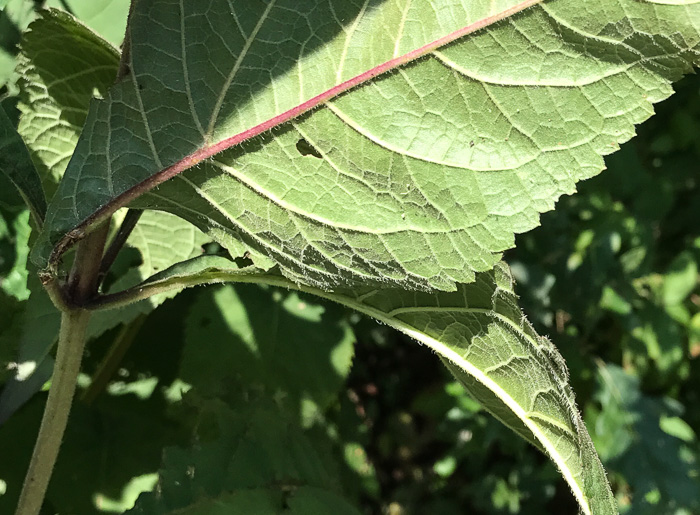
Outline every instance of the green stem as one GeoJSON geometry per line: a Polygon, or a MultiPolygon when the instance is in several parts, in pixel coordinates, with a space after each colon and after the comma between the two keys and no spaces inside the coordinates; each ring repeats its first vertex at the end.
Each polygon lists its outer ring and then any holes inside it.
{"type": "MultiPolygon", "coordinates": [[[[109,227],[108,221],[85,237],[78,246],[67,284],[61,286],[55,276],[43,276],[42,281],[56,307],[62,311],[62,318],[53,377],[39,432],[17,507],[16,515],[39,515],[67,425],[83,354],[86,343],[87,327],[92,313],[80,307],[96,296],[99,287],[100,269],[109,227]]],[[[130,8],[124,47],[117,76],[117,82],[129,73],[130,43],[128,26],[137,0],[132,0],[130,8]]]]}
{"type": "Polygon", "coordinates": [[[53,378],[38,436],[18,504],[16,515],[37,515],[40,511],[65,430],[75,390],[86,339],[86,331],[91,312],[80,309],[63,312],[53,378]]]}
{"type": "Polygon", "coordinates": [[[97,277],[109,226],[107,222],[87,236],[78,246],[66,288],[59,286],[54,278],[44,282],[58,308],[62,311],[62,318],[53,377],[39,432],[17,507],[16,515],[38,515],[41,508],[58,454],[72,404],[86,340],[87,326],[92,313],[80,307],[97,294],[97,277]]]}

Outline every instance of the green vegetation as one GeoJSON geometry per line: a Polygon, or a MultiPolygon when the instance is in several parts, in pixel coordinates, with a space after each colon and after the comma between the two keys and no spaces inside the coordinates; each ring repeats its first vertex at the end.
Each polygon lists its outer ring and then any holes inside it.
{"type": "MultiPolygon", "coordinates": [[[[700,63],[700,3],[625,0],[554,1],[335,1],[307,3],[289,0],[185,2],[150,0],[134,2],[124,47],[120,49],[130,4],[123,0],[0,1],[0,513],[77,513],[199,514],[236,513],[538,514],[555,513],[686,515],[700,512],[698,389],[700,382],[700,79],[687,73],[700,63]],[[67,415],[74,384],[78,390],[47,493],[22,487],[45,406],[58,418],[67,415]]],[[[47,481],[61,424],[41,433],[29,477],[47,481]]]]}

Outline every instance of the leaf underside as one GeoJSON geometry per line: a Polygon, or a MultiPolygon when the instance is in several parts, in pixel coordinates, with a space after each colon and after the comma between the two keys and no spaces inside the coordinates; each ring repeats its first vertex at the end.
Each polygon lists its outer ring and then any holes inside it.
{"type": "Polygon", "coordinates": [[[500,261],[492,271],[477,274],[473,283],[460,285],[455,292],[412,292],[397,288],[368,286],[358,289],[342,289],[331,292],[298,285],[278,274],[260,270],[236,268],[230,260],[214,256],[203,256],[176,265],[138,286],[139,291],[156,287],[165,291],[198,284],[232,281],[270,284],[311,293],[340,303],[376,319],[404,333],[435,351],[455,376],[477,400],[505,424],[546,453],[555,463],[570,486],[584,513],[599,515],[618,513],[602,467],[576,406],[563,359],[551,342],[537,334],[519,309],[507,265],[500,261]]]}
{"type": "Polygon", "coordinates": [[[599,173],[605,155],[633,135],[634,126],[652,114],[651,104],[671,94],[670,84],[698,61],[700,11],[695,7],[662,6],[630,0],[580,2],[565,0],[543,3],[386,73],[294,120],[304,103],[354,77],[370,76],[374,68],[474,24],[487,24],[524,3],[445,0],[437,2],[324,2],[306,6],[293,1],[180,3],[173,0],[145,0],[137,6],[131,29],[131,74],[94,105],[63,184],[49,210],[48,225],[34,258],[45,267],[54,244],[61,243],[52,260],[57,260],[72,228],[100,222],[122,200],[117,197],[135,186],[139,194],[157,183],[158,173],[173,165],[192,169],[138,199],[137,205],[170,211],[194,223],[227,246],[244,243],[252,250],[277,260],[286,275],[300,282],[327,286],[355,280],[389,282],[411,287],[449,290],[492,267],[517,234],[537,225],[539,213],[551,209],[559,195],[573,192],[577,181],[599,173]],[[243,142],[202,163],[200,159],[237,141],[243,142]],[[272,130],[251,139],[256,127],[268,121],[272,130]]]}

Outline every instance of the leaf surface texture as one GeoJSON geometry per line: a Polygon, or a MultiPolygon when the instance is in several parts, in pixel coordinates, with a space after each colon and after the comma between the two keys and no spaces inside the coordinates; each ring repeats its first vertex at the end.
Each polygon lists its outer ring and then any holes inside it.
{"type": "Polygon", "coordinates": [[[48,216],[49,224],[35,258],[44,267],[53,246],[77,224],[87,228],[133,197],[118,197],[136,186],[134,199],[173,171],[195,167],[138,200],[141,206],[166,209],[194,223],[226,245],[244,245],[279,262],[286,275],[307,284],[334,285],[357,279],[448,290],[493,266],[516,234],[536,226],[540,212],[551,209],[559,195],[573,192],[576,182],[600,172],[604,156],[633,135],[634,126],[652,114],[651,104],[672,94],[670,85],[697,61],[700,15],[697,7],[662,6],[631,0],[576,2],[572,0],[545,2],[513,15],[530,3],[445,0],[410,2],[396,0],[301,3],[290,0],[192,3],[169,0],[143,0],[136,9],[131,30],[131,74],[93,106],[73,161],[48,216]],[[436,49],[428,48],[466,29],[489,27],[436,49]],[[349,79],[363,83],[345,94],[322,100],[349,79]],[[397,62],[376,78],[371,74],[396,58],[397,62]]]}

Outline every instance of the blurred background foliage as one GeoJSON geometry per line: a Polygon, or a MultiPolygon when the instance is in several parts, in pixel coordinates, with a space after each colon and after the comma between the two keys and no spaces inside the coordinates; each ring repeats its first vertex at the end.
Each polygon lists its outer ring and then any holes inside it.
{"type": "MultiPolygon", "coordinates": [[[[274,288],[231,285],[189,290],[126,325],[106,331],[89,344],[79,394],[48,496],[48,513],[120,513],[130,509],[142,491],[133,513],[214,513],[213,502],[243,513],[268,513],[271,506],[284,506],[289,513],[484,514],[575,514],[577,509],[567,488],[548,459],[496,421],[468,396],[431,353],[388,328],[318,299],[274,288]],[[105,362],[115,365],[115,375],[99,381],[91,379],[105,362]]],[[[541,227],[518,237],[516,247],[505,255],[515,275],[522,308],[541,334],[548,334],[566,358],[581,411],[610,478],[622,513],[665,515],[700,514],[699,442],[700,338],[700,77],[693,75],[677,84],[675,96],[657,107],[658,114],[640,127],[638,137],[607,158],[608,171],[580,185],[578,194],[560,199],[556,211],[543,215],[541,227]]],[[[0,363],[11,363],[15,356],[16,320],[35,286],[28,278],[26,262],[30,232],[28,215],[14,189],[0,176],[0,363]]],[[[20,35],[41,5],[68,9],[113,43],[120,42],[128,0],[52,1],[8,0],[0,18],[0,102],[14,118],[17,91],[13,69],[20,35]]],[[[0,427],[0,513],[12,512],[38,427],[45,394],[36,395],[0,427]]],[[[114,267],[122,271],[139,266],[130,257],[114,267]]],[[[3,365],[0,382],[11,373],[3,365]]]]}

